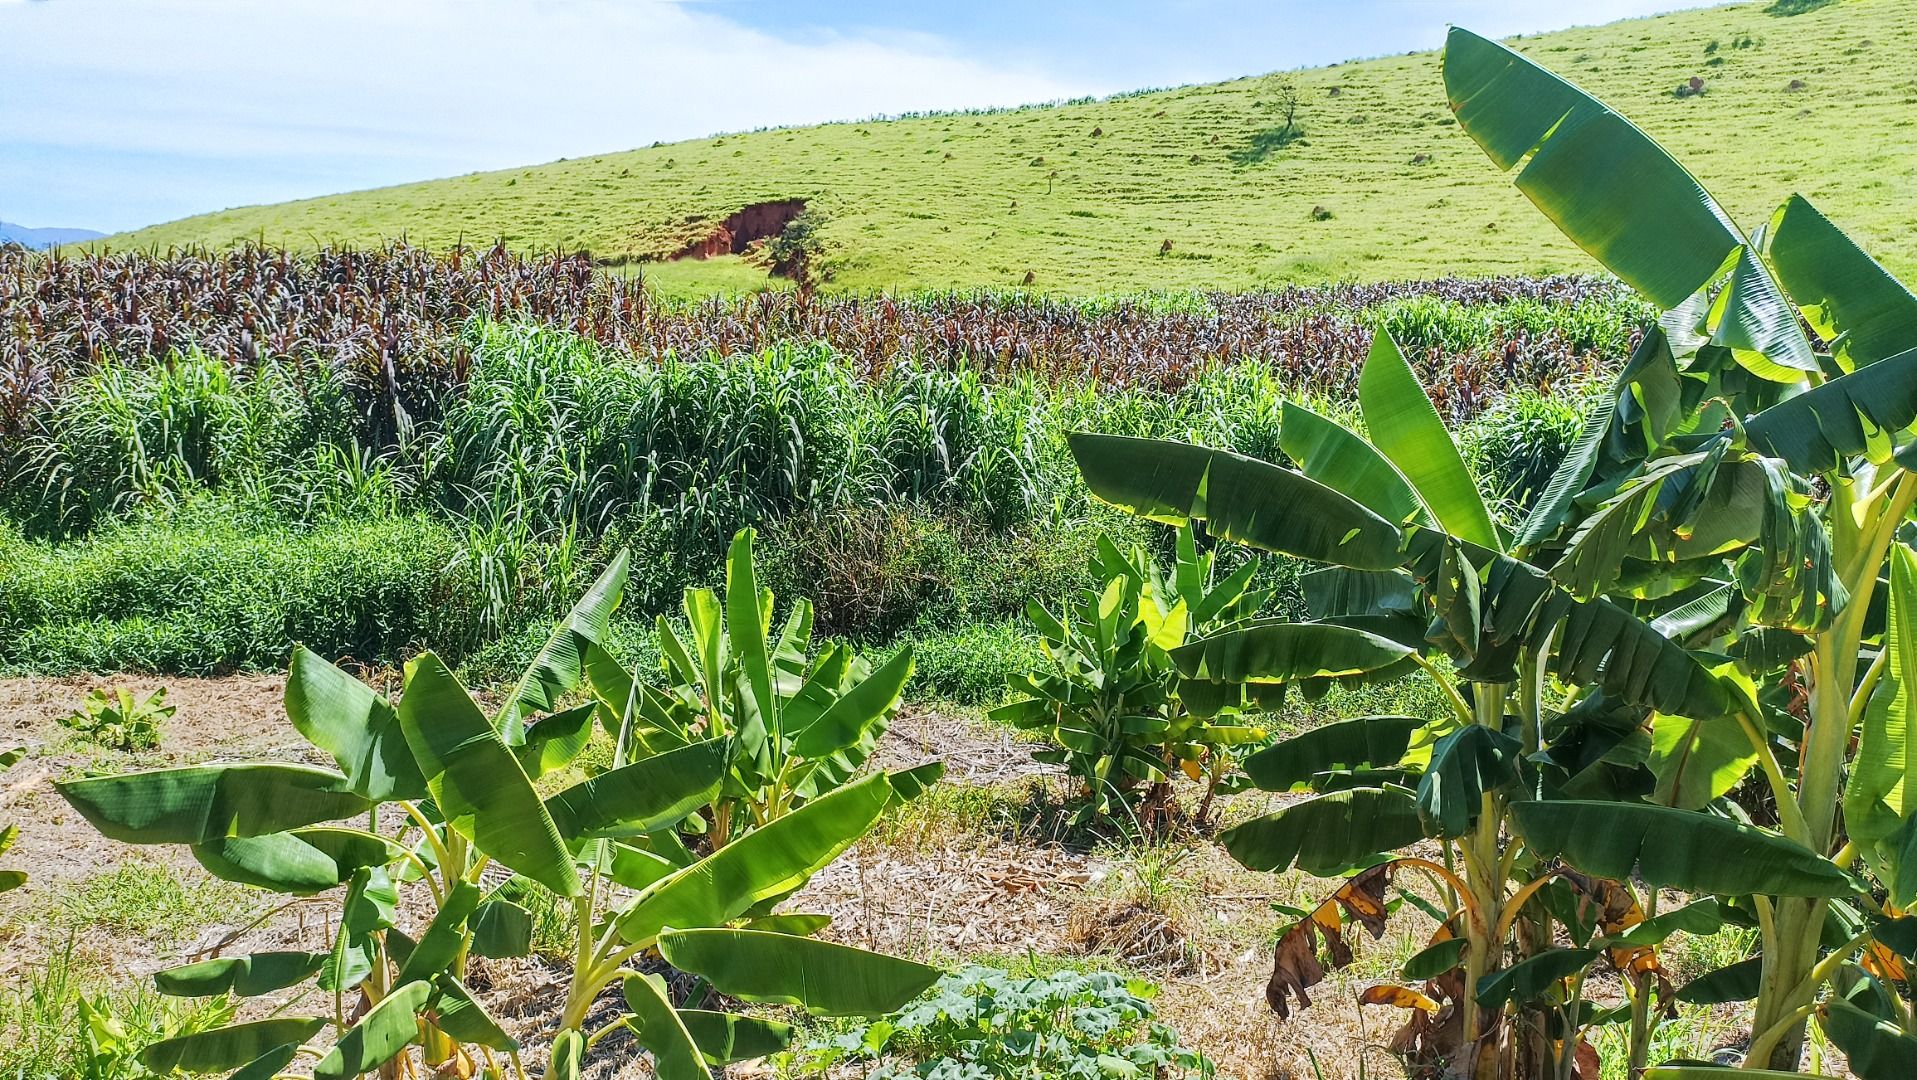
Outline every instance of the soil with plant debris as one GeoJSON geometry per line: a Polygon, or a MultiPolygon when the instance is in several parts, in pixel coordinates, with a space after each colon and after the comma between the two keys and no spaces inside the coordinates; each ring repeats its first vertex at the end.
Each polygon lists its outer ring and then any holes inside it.
{"type": "MultiPolygon", "coordinates": [[[[1422,945],[1433,923],[1407,904],[1390,918],[1383,940],[1358,943],[1358,960],[1311,989],[1315,1006],[1278,1020],[1263,1000],[1274,940],[1293,912],[1317,904],[1338,884],[1298,874],[1276,876],[1243,870],[1197,827],[1151,843],[1072,827],[1066,813],[1069,778],[1031,759],[1032,744],[973,715],[911,706],[899,715],[874,761],[903,768],[937,756],[946,762],[946,783],[888,819],[787,902],[785,910],[830,914],[829,938],[946,966],[977,959],[1012,965],[1088,962],[1141,975],[1159,984],[1158,1016],[1218,1063],[1221,1074],[1250,1080],[1401,1075],[1402,1067],[1382,1049],[1403,1017],[1388,1007],[1360,1007],[1356,996],[1422,945]]],[[[170,965],[230,952],[328,947],[335,896],[292,901],[212,880],[181,847],[133,847],[102,838],[59,799],[50,781],[96,768],[128,769],[228,758],[320,761],[283,715],[281,678],[171,679],[0,679],[0,745],[27,744],[31,754],[0,779],[0,820],[22,824],[20,842],[4,862],[31,875],[25,888],[0,896],[0,978],[10,978],[62,948],[137,980],[170,965]],[[188,931],[157,934],[83,923],[86,891],[127,867],[161,870],[207,901],[188,931]],[[163,724],[161,748],[145,754],[105,753],[84,744],[59,723],[95,685],[149,691],[164,684],[177,713],[163,724]]],[[[527,1044],[526,1065],[538,1069],[567,974],[562,960],[535,956],[509,960],[475,959],[470,982],[504,1024],[527,1044]]],[[[598,1044],[586,1075],[600,1080],[651,1075],[643,1051],[621,1034],[598,1044]]],[[[1214,817],[1228,824],[1269,810],[1275,797],[1254,793],[1220,800],[1214,817]]],[[[285,1003],[309,988],[246,1004],[249,1011],[285,1003]]],[[[737,1077],[769,1075],[764,1065],[743,1064],[729,1070],[737,1077]]],[[[330,1012],[333,1003],[306,1000],[298,1008],[330,1012]]],[[[611,1016],[616,988],[602,1005],[611,1016]]]]}

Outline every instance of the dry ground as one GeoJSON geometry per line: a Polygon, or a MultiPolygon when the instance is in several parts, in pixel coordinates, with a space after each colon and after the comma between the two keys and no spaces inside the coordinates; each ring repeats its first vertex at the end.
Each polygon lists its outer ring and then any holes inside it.
{"type": "MultiPolygon", "coordinates": [[[[984,959],[1015,967],[1092,963],[1143,975],[1161,984],[1160,1017],[1217,1062],[1222,1074],[1249,1080],[1402,1075],[1382,1047],[1398,1019],[1386,1009],[1359,1009],[1354,996],[1417,949],[1432,924],[1408,905],[1395,916],[1384,940],[1360,945],[1358,962],[1314,990],[1315,1007],[1280,1022],[1262,1001],[1271,945],[1290,908],[1311,906],[1334,885],[1306,876],[1246,872],[1200,834],[1145,845],[1068,827],[1061,809],[1064,779],[1029,759],[1029,746],[969,715],[910,708],[897,721],[879,758],[891,767],[943,756],[948,781],[886,822],[789,902],[788,909],[832,914],[829,937],[937,963],[984,959]]],[[[0,979],[11,979],[63,949],[131,980],[161,968],[225,951],[324,947],[330,936],[328,897],[277,908],[267,895],[211,879],[179,848],[134,848],[98,837],[51,791],[50,779],[97,767],[155,766],[221,758],[315,760],[282,714],[280,678],[164,679],[176,716],[165,725],[161,750],[142,755],[105,753],[79,742],[58,723],[94,685],[125,685],[145,694],[163,681],[133,677],[107,682],[85,679],[0,680],[0,744],[26,743],[34,752],[0,780],[0,820],[22,824],[21,841],[5,862],[32,875],[27,886],[0,898],[0,979]]],[[[480,962],[472,980],[503,1020],[540,1048],[537,1026],[563,991],[563,962],[536,958],[480,962]]],[[[1670,1053],[1700,1053],[1735,1039],[1735,1015],[1698,1017],[1670,1053]]],[[[599,1046],[596,1076],[645,1076],[650,1072],[631,1044],[609,1039],[599,1046]]],[[[1271,796],[1249,795],[1223,801],[1218,815],[1228,822],[1261,812],[1271,796]]]]}

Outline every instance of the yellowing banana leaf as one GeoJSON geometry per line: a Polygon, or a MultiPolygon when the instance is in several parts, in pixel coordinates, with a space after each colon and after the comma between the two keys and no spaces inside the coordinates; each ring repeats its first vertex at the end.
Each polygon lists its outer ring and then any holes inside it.
{"type": "Polygon", "coordinates": [[[1316,561],[1364,569],[1390,569],[1400,565],[1401,534],[1397,526],[1352,499],[1297,472],[1234,453],[1163,440],[1083,433],[1071,435],[1069,444],[1082,476],[1096,497],[1135,514],[1170,524],[1203,519],[1211,536],[1316,561]]]}
{"type": "Polygon", "coordinates": [[[217,878],[291,894],[308,895],[330,889],[347,881],[361,867],[386,865],[403,856],[404,848],[390,840],[355,829],[315,826],[262,836],[221,838],[193,845],[190,850],[200,865],[217,878]]]}
{"type": "Polygon", "coordinates": [[[1281,873],[1294,866],[1316,876],[1333,876],[1370,863],[1377,854],[1394,851],[1425,837],[1412,794],[1397,788],[1356,788],[1310,798],[1224,831],[1219,838],[1233,858],[1249,869],[1281,873]]]}
{"type": "Polygon", "coordinates": [[[1801,195],[1794,195],[1777,210],[1764,232],[1764,248],[1781,284],[1845,370],[1854,370],[1910,348],[1917,339],[1917,298],[1801,195]]]}
{"type": "Polygon", "coordinates": [[[275,951],[213,959],[165,969],[154,974],[155,987],[164,995],[190,997],[230,993],[243,997],[253,997],[294,985],[313,975],[324,961],[327,954],[299,951],[275,951]]]}
{"type": "Polygon", "coordinates": [[[397,708],[402,729],[442,814],[452,828],[471,839],[476,849],[565,897],[579,894],[579,886],[570,856],[525,773],[497,730],[489,723],[467,691],[435,655],[427,651],[406,665],[405,692],[397,708]]]}
{"type": "Polygon", "coordinates": [[[1738,348],[1759,347],[1770,364],[1800,372],[1817,371],[1816,360],[1774,281],[1747,247],[1744,236],[1724,210],[1685,168],[1633,124],[1577,87],[1504,46],[1460,28],[1450,30],[1442,64],[1447,93],[1459,124],[1503,171],[1520,166],[1515,185],[1575,243],[1662,308],[1676,308],[1741,265],[1747,274],[1733,282],[1731,305],[1721,313],[1720,324],[1736,328],[1726,343],[1738,348]]]}
{"type": "Polygon", "coordinates": [[[1776,896],[1832,897],[1855,891],[1858,883],[1829,860],[1780,835],[1739,822],[1677,809],[1641,804],[1565,800],[1514,804],[1513,819],[1528,847],[1542,857],[1558,856],[1585,873],[1625,881],[1636,873],[1653,886],[1724,895],[1759,893],[1776,896]]]}
{"type": "Polygon", "coordinates": [[[1485,505],[1478,484],[1466,466],[1454,441],[1390,335],[1377,331],[1359,379],[1358,398],[1371,444],[1395,465],[1443,530],[1458,538],[1492,550],[1502,550],[1502,541],[1485,505]]]}
{"type": "Polygon", "coordinates": [[[288,763],[193,765],[55,783],[57,791],[101,833],[122,842],[146,844],[167,843],[196,844],[223,838],[259,836],[364,813],[372,804],[351,791],[343,774],[330,770],[288,763]]]}
{"type": "Polygon", "coordinates": [[[633,1015],[627,1022],[641,1045],[653,1054],[654,1074],[661,1080],[709,1080],[709,1074],[699,1048],[665,995],[662,978],[656,975],[632,975],[623,981],[623,996],[633,1015]]]}
{"type": "Polygon", "coordinates": [[[302,646],[294,650],[283,700],[289,719],[305,738],[331,755],[347,777],[353,791],[373,801],[424,799],[426,784],[406,742],[391,704],[366,684],[302,646]]]}
{"type": "Polygon", "coordinates": [[[138,1054],[141,1064],[161,1076],[176,1070],[199,1073],[223,1072],[240,1068],[283,1046],[303,1044],[328,1023],[321,1017],[281,1017],[266,1020],[237,1024],[176,1037],[150,1044],[138,1054]]]}
{"type": "Polygon", "coordinates": [[[718,992],[745,1000],[794,1005],[821,1016],[866,1016],[887,1013],[906,1004],[929,988],[943,974],[939,969],[892,956],[808,938],[746,930],[716,928],[666,932],[659,937],[660,953],[676,968],[704,977],[718,992]]]}
{"type": "Polygon", "coordinates": [[[716,926],[741,915],[760,901],[791,891],[849,847],[872,826],[894,795],[885,775],[874,775],[807,803],[803,807],[749,833],[667,879],[650,894],[618,915],[618,932],[627,942],[648,942],[668,927],[686,928],[716,926]]]}
{"type": "Polygon", "coordinates": [[[418,1015],[432,995],[432,984],[422,981],[404,984],[379,1001],[356,1023],[344,1032],[334,1046],[314,1067],[313,1080],[343,1080],[369,1072],[395,1057],[419,1036],[418,1015]]]}

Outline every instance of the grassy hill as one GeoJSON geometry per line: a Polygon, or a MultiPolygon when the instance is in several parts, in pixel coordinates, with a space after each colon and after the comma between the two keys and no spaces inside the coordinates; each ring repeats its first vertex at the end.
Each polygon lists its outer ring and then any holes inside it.
{"type": "MultiPolygon", "coordinates": [[[[1448,114],[1435,52],[1339,64],[1292,73],[1304,138],[1278,146],[1277,78],[1266,76],[1071,105],[762,131],[189,218],[111,238],[112,247],[265,240],[297,246],[400,236],[431,246],[501,237],[520,248],[583,247],[614,264],[675,252],[748,204],[798,198],[821,212],[832,288],[1019,286],[1066,292],[1244,286],[1266,283],[1593,269],[1485,159],[1448,114]]],[[[1810,197],[1898,273],[1917,271],[1917,8],[1911,0],[1787,0],[1685,12],[1521,38],[1516,47],[1602,96],[1668,145],[1749,229],[1794,190],[1810,197]],[[1693,77],[1705,80],[1701,95],[1673,92],[1693,77]]],[[[675,292],[763,287],[764,272],[734,256],[647,265],[647,273],[675,292]]]]}

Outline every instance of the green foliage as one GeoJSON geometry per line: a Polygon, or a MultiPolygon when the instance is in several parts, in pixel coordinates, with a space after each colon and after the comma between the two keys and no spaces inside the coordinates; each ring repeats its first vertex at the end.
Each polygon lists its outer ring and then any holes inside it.
{"type": "Polygon", "coordinates": [[[1153,1019],[1156,986],[1104,972],[1057,971],[1049,975],[1023,977],[975,964],[943,977],[924,997],[881,1019],[815,1040],[793,1056],[803,1072],[854,1072],[877,1080],[971,1078],[1063,1077],[1072,1080],[1112,1080],[1210,1078],[1216,1070],[1206,1057],[1182,1045],[1175,1030],[1153,1019]]]}
{"type": "Polygon", "coordinates": [[[82,738],[104,749],[127,751],[151,750],[159,746],[161,735],[161,725],[176,712],[176,706],[164,705],[165,687],[158,688],[144,698],[140,698],[131,690],[120,687],[111,689],[99,688],[89,692],[79,710],[62,718],[61,723],[82,738]]]}
{"type": "Polygon", "coordinates": [[[726,779],[705,820],[715,850],[749,828],[763,826],[848,781],[872,753],[895,712],[914,665],[909,644],[878,664],[841,642],[811,656],[813,609],[804,597],[791,604],[783,628],[774,636],[774,592],[760,586],[754,559],[754,531],[747,528],[736,536],[729,555],[724,596],[707,589],[689,589],[684,596],[684,632],[662,616],[657,621],[658,651],[663,660],[663,678],[623,667],[601,648],[588,654],[588,678],[606,728],[632,737],[621,749],[636,766],[706,740],[726,740],[726,779]]]}
{"type": "Polygon", "coordinates": [[[1207,782],[1202,819],[1216,790],[1236,763],[1238,748],[1264,741],[1265,731],[1250,721],[1261,703],[1241,694],[1219,695],[1181,679],[1183,663],[1174,659],[1188,641],[1246,620],[1265,605],[1268,595],[1248,588],[1258,564],[1244,561],[1231,574],[1217,574],[1215,555],[1198,549],[1196,532],[1188,525],[1177,534],[1176,558],[1168,574],[1141,546],[1125,551],[1105,537],[1092,564],[1094,583],[1061,617],[1032,600],[1026,615],[1040,635],[1049,662],[1011,680],[1016,699],[993,710],[990,718],[1044,734],[1054,747],[1034,753],[1040,760],[1062,764],[1085,785],[1085,814],[1100,817],[1121,814],[1147,818],[1147,828],[1169,811],[1168,793],[1174,770],[1207,782]],[[1135,806],[1140,790],[1149,791],[1147,806],[1135,806]]]}
{"type": "MultiPolygon", "coordinates": [[[[768,643],[771,598],[752,580],[749,532],[737,541],[723,623],[695,642],[712,686],[723,669],[736,695],[727,724],[648,754],[629,708],[609,717],[617,746],[609,769],[547,795],[534,782],[568,767],[585,749],[601,704],[570,705],[589,665],[621,674],[602,650],[628,569],[622,552],[559,620],[495,713],[488,714],[433,652],[409,661],[396,703],[306,649],[296,650],[286,684],[287,717],[333,768],[281,763],[214,763],[72,779],[55,784],[60,795],[103,834],[131,844],[181,843],[215,877],[293,896],[326,893],[339,904],[331,948],[319,953],[265,953],[211,958],[157,973],[156,984],[168,996],[261,995],[311,981],[335,1002],[332,1016],[279,1015],[177,1034],[139,1048],[139,1061],[153,1071],[276,1073],[330,1028],[313,1075],[329,1080],[364,1074],[416,1049],[422,1064],[473,1073],[490,1050],[506,1053],[518,1074],[517,1045],[464,986],[471,957],[521,956],[536,946],[542,917],[514,899],[538,891],[572,908],[575,963],[551,1053],[557,1061],[580,1056],[587,1013],[632,956],[653,949],[722,995],[797,1005],[825,1015],[869,1014],[897,1007],[927,988],[939,972],[912,962],[809,939],[827,920],[758,917],[869,831],[889,805],[914,797],[938,777],[939,767],[848,779],[870,744],[909,673],[909,651],[867,676],[840,650],[827,655],[787,703],[780,699],[806,644],[798,632],[768,643]],[[695,855],[680,833],[771,745],[782,755],[771,788],[778,800],[749,833],[695,855]],[[812,764],[784,788],[786,755],[812,764]],[[511,873],[503,886],[481,876],[501,868],[511,873]],[[369,1006],[348,1014],[348,992],[369,1006]]],[[[783,1046],[777,1031],[655,995],[631,1018],[647,1045],[665,1045],[665,1028],[751,1034],[752,1057],[783,1046]]],[[[701,1057],[659,1058],[663,1080],[703,1080],[701,1057]]]]}
{"type": "Polygon", "coordinates": [[[963,705],[996,705],[1004,702],[1012,678],[1040,668],[1047,660],[1041,639],[1025,623],[1007,621],[967,624],[953,630],[931,630],[911,633],[901,639],[914,650],[914,679],[910,689],[915,700],[936,699],[963,705]]]}
{"type": "Polygon", "coordinates": [[[450,568],[458,542],[443,526],[419,517],[330,522],[307,528],[226,504],[202,502],[179,514],[133,520],[70,543],[31,542],[0,529],[0,667],[43,673],[120,670],[204,674],[281,665],[295,640],[334,654],[373,660],[399,656],[407,647],[435,638],[466,649],[479,633],[474,597],[450,568]]]}
{"type": "Polygon", "coordinates": [[[147,987],[110,983],[105,974],[88,969],[76,959],[73,939],[49,953],[44,963],[28,965],[0,991],[0,1030],[8,1034],[0,1043],[0,1075],[23,1080],[56,1077],[68,1080],[155,1080],[159,1075],[142,1064],[138,1055],[152,1043],[219,1027],[233,1018],[236,1005],[226,994],[188,1001],[164,996],[147,987]]]}

